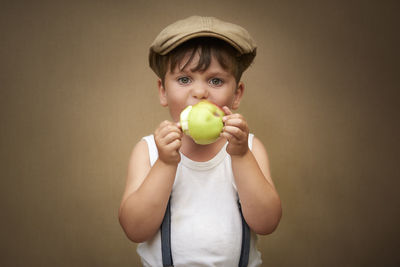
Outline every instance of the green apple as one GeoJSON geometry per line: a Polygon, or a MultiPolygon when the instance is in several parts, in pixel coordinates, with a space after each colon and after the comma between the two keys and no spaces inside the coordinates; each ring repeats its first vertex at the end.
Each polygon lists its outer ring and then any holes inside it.
{"type": "Polygon", "coordinates": [[[206,100],[203,100],[192,106],[188,106],[181,112],[180,117],[180,121],[183,132],[188,135],[198,144],[204,145],[214,143],[218,138],[223,128],[223,123],[222,118],[225,114],[220,107],[206,100]]]}

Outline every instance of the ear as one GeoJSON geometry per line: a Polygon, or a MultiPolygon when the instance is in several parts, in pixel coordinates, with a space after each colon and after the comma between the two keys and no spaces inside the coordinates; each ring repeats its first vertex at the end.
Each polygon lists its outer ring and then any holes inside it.
{"type": "Polygon", "coordinates": [[[241,99],[242,99],[245,87],[243,82],[240,81],[238,84],[238,88],[237,86],[234,96],[232,107],[233,110],[235,110],[239,108],[241,99]]]}
{"type": "Polygon", "coordinates": [[[161,79],[158,79],[158,88],[160,104],[164,107],[167,107],[168,105],[168,103],[166,93],[165,87],[164,87],[162,82],[161,79]]]}

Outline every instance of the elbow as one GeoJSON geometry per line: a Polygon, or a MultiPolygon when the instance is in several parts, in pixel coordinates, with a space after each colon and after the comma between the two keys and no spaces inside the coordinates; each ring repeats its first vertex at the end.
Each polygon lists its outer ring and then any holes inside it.
{"type": "Polygon", "coordinates": [[[135,243],[142,243],[150,239],[155,235],[153,234],[149,234],[148,232],[141,230],[141,228],[136,225],[134,225],[124,220],[123,216],[119,216],[119,222],[125,234],[129,240],[135,243]]]}
{"type": "Polygon", "coordinates": [[[268,215],[268,218],[265,219],[264,223],[257,226],[252,229],[256,234],[263,235],[268,235],[273,233],[277,228],[280,222],[282,215],[282,211],[280,203],[274,213],[268,215]]]}
{"type": "Polygon", "coordinates": [[[259,235],[268,235],[273,233],[277,228],[279,223],[275,223],[273,224],[269,224],[265,226],[254,229],[254,232],[259,235]]]}
{"type": "Polygon", "coordinates": [[[137,234],[128,232],[129,231],[125,231],[125,233],[128,239],[133,242],[136,243],[142,243],[148,240],[149,239],[143,236],[141,236],[137,234]]]}
{"type": "Polygon", "coordinates": [[[141,234],[134,230],[134,227],[129,226],[120,219],[120,224],[127,238],[131,241],[135,243],[142,243],[148,240],[148,238],[142,234],[141,234]]]}
{"type": "Polygon", "coordinates": [[[118,214],[118,218],[120,225],[124,232],[127,238],[131,241],[135,243],[141,243],[145,241],[144,238],[138,235],[137,234],[134,230],[136,227],[134,226],[132,226],[132,224],[129,220],[124,213],[123,204],[121,204],[118,214]]]}
{"type": "Polygon", "coordinates": [[[279,224],[279,219],[277,219],[270,222],[260,227],[258,227],[252,230],[257,234],[262,235],[268,235],[273,233],[277,228],[279,224]]]}

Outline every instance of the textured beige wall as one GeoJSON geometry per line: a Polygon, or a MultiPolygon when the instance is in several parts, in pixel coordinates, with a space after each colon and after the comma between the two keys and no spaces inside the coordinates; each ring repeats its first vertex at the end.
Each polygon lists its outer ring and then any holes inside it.
{"type": "Polygon", "coordinates": [[[398,252],[399,226],[399,109],[399,38],[397,21],[399,5],[394,1],[331,1],[102,1],[2,1],[0,12],[0,117],[1,121],[0,142],[1,181],[0,266],[135,266],[139,264],[134,245],[124,236],[117,219],[117,211],[124,186],[128,157],[133,146],[142,136],[150,133],[169,114],[158,104],[155,76],[147,66],[147,50],[155,35],[167,24],[193,14],[214,16],[240,24],[249,30],[259,44],[258,55],[254,65],[243,77],[247,87],[240,111],[248,119],[251,129],[265,144],[270,156],[272,174],[283,201],[284,216],[278,229],[273,235],[260,237],[259,247],[263,254],[264,266],[393,266],[400,263],[398,252]]]}

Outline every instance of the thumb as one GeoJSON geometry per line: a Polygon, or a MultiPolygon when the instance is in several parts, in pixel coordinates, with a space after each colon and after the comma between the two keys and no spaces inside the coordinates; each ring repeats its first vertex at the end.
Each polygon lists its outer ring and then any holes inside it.
{"type": "Polygon", "coordinates": [[[222,108],[226,115],[231,115],[234,113],[228,108],[230,107],[225,106],[222,108]]]}

